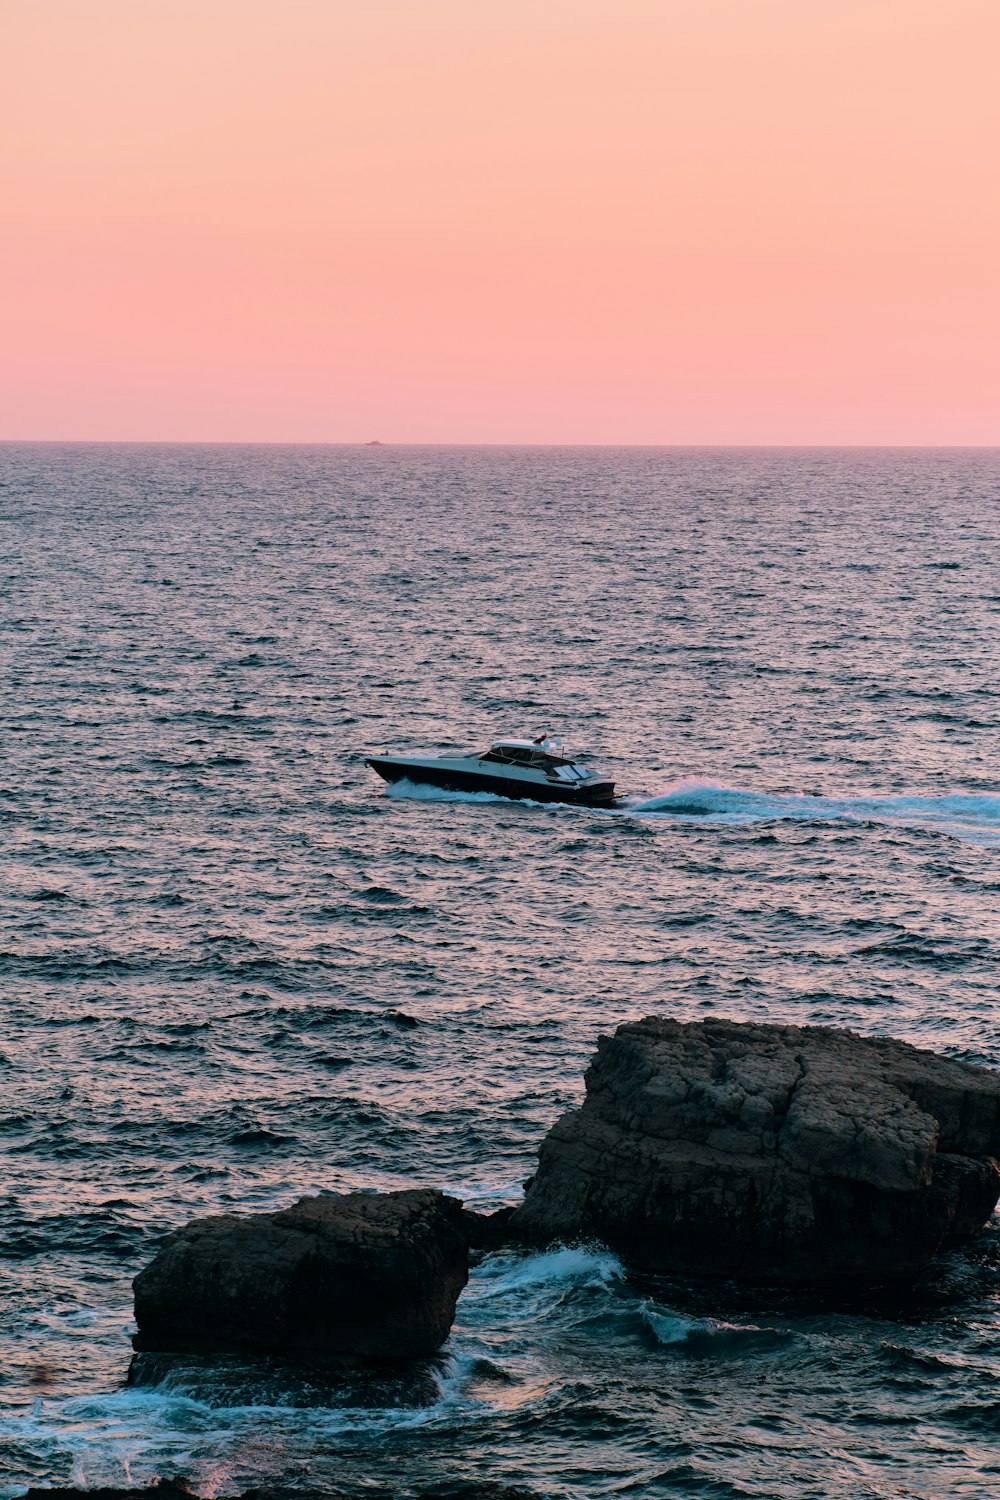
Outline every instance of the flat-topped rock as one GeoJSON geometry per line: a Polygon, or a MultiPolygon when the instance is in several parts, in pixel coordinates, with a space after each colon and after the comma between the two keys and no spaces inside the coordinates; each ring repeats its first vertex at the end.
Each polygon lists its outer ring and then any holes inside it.
{"type": "Polygon", "coordinates": [[[167,1237],[155,1259],[135,1279],[136,1350],[203,1353],[248,1350],[307,1352],[402,1360],[434,1353],[449,1335],[458,1296],[468,1278],[468,1244],[461,1203],[434,1190],[410,1190],[380,1194],[357,1193],[304,1198],[285,1211],[244,1216],[226,1215],[195,1220],[167,1237]]]}
{"type": "Polygon", "coordinates": [[[690,1023],[651,1017],[620,1026],[612,1038],[602,1038],[587,1074],[585,1104],[558,1120],[541,1146],[537,1173],[506,1229],[527,1244],[597,1236],[645,1269],[787,1278],[827,1275],[913,1275],[939,1251],[959,1243],[985,1224],[1000,1193],[1000,1075],[894,1041],[829,1028],[747,1024],[718,1020],[690,1023]]]}

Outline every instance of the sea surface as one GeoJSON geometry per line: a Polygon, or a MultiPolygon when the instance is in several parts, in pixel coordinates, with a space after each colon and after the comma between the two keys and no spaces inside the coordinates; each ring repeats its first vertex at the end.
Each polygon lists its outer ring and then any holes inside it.
{"type": "Polygon", "coordinates": [[[599,1035],[643,1014],[826,1023],[900,1037],[958,1058],[1000,1066],[1000,451],[8,446],[0,447],[0,836],[0,1500],[41,1482],[109,1484],[183,1473],[207,1497],[270,1481],[421,1492],[481,1477],[528,1487],[548,1500],[606,1496],[778,1500],[1000,1496],[1000,1224],[913,1287],[836,1295],[635,1278],[599,1244],[485,1257],[475,1268],[442,1359],[401,1377],[361,1378],[273,1361],[187,1360],[129,1387],[131,1280],[170,1229],[201,1213],[273,1209],[307,1193],[434,1184],[483,1209],[516,1201],[547,1127],[582,1096],[582,1074],[599,1035]],[[616,776],[626,804],[607,812],[384,787],[364,765],[366,753],[481,748],[494,736],[549,731],[616,776]]]}

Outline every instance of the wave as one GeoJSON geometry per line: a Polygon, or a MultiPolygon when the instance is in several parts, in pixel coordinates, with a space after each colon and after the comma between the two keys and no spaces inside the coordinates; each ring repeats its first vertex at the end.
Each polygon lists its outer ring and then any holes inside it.
{"type": "MultiPolygon", "coordinates": [[[[217,1477],[225,1476],[224,1494],[245,1488],[252,1480],[287,1481],[289,1468],[313,1469],[316,1450],[336,1442],[383,1442],[396,1432],[458,1423],[472,1403],[429,1372],[412,1405],[405,1392],[374,1388],[336,1391],[293,1386],[276,1371],[267,1390],[251,1382],[249,1390],[236,1379],[227,1391],[218,1363],[206,1378],[204,1389],[194,1380],[195,1393],[175,1388],[170,1378],[153,1387],[130,1387],[112,1393],[39,1401],[4,1418],[3,1435],[19,1455],[43,1451],[49,1464],[82,1488],[151,1484],[165,1472],[186,1473],[198,1491],[218,1494],[217,1477]],[[234,1472],[244,1481],[232,1484],[234,1472]]],[[[0,1474],[0,1500],[13,1500],[24,1493],[25,1482],[0,1474]]]]}
{"type": "Polygon", "coordinates": [[[979,844],[1000,844],[1000,793],[952,793],[935,796],[890,795],[843,796],[834,797],[814,794],[770,793],[728,787],[695,778],[685,778],[657,797],[627,799],[620,811],[645,817],[669,817],[737,825],[768,821],[797,820],[861,824],[872,823],[937,830],[979,844]]]}
{"type": "Polygon", "coordinates": [[[459,1306],[460,1317],[464,1323],[478,1323],[486,1316],[491,1319],[498,1305],[516,1307],[518,1314],[536,1317],[551,1309],[572,1293],[604,1290],[624,1277],[623,1265],[612,1252],[600,1246],[558,1246],[543,1253],[503,1252],[487,1256],[479,1265],[462,1295],[459,1306]]]}
{"type": "Polygon", "coordinates": [[[736,1324],[714,1319],[687,1318],[677,1313],[666,1312],[647,1302],[641,1310],[643,1324],[657,1346],[698,1358],[722,1358],[748,1356],[782,1348],[795,1338],[790,1331],[751,1324],[736,1324]]]}

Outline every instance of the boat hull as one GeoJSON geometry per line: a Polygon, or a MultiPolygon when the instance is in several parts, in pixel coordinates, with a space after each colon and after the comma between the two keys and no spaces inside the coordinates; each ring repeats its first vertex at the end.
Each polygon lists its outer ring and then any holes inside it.
{"type": "Polygon", "coordinates": [[[611,807],[614,803],[614,782],[605,780],[597,781],[589,786],[575,787],[488,771],[468,770],[458,766],[383,757],[371,757],[365,762],[389,783],[404,781],[436,787],[443,790],[468,793],[484,792],[512,799],[596,807],[611,807]]]}

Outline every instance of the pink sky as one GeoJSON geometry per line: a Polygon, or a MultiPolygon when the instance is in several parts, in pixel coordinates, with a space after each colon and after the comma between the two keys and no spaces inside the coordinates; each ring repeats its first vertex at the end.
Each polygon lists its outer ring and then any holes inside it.
{"type": "Polygon", "coordinates": [[[1000,4],[995,0],[0,0],[0,212],[0,438],[476,442],[1000,444],[1000,4]]]}

